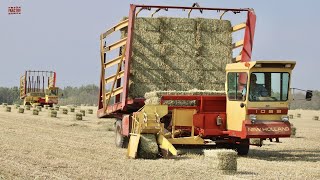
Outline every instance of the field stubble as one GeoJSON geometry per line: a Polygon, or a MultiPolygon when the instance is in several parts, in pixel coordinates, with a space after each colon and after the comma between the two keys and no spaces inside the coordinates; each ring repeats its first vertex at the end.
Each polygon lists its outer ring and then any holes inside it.
{"type": "MultiPolygon", "coordinates": [[[[238,172],[232,175],[221,173],[211,165],[215,163],[210,161],[202,155],[187,154],[174,159],[145,160],[141,159],[134,160],[125,158],[126,149],[115,148],[113,127],[114,119],[98,119],[95,114],[88,114],[80,121],[75,120],[75,113],[79,112],[79,106],[74,113],[63,114],[59,110],[57,118],[48,117],[46,112],[40,112],[38,116],[32,115],[32,111],[27,111],[23,114],[14,111],[6,113],[4,108],[0,108],[0,179],[127,179],[169,179],[197,177],[203,179],[288,179],[293,178],[320,179],[320,146],[318,142],[320,135],[320,121],[311,120],[313,116],[320,114],[318,111],[308,111],[298,110],[288,112],[292,114],[301,113],[303,117],[290,120],[297,128],[296,138],[280,139],[281,143],[265,142],[263,147],[252,147],[247,157],[238,157],[238,172]]],[[[90,107],[80,107],[85,109],[90,107]]]]}

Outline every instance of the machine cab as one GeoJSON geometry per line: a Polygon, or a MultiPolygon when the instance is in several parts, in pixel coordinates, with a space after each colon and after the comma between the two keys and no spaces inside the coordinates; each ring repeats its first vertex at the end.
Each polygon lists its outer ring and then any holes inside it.
{"type": "Polygon", "coordinates": [[[57,87],[48,87],[50,88],[46,89],[46,94],[45,99],[46,103],[51,105],[53,104],[57,104],[58,102],[58,92],[59,88],[57,87]]]}
{"type": "Polygon", "coordinates": [[[292,61],[257,61],[253,62],[245,62],[228,64],[226,68],[227,76],[226,80],[227,104],[227,130],[243,131],[244,122],[249,120],[250,122],[259,121],[282,121],[283,117],[287,117],[289,102],[290,81],[290,77],[292,70],[296,63],[292,61]]]}

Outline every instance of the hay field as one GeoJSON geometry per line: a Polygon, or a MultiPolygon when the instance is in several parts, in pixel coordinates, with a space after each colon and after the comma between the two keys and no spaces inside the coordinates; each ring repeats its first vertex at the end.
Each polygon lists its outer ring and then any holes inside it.
{"type": "MultiPolygon", "coordinates": [[[[263,147],[253,147],[247,157],[238,157],[237,174],[223,174],[214,167],[215,162],[201,155],[187,154],[174,159],[140,160],[125,159],[126,150],[114,147],[113,119],[97,119],[95,114],[87,114],[82,121],[74,120],[74,113],[62,114],[62,109],[58,113],[58,118],[49,118],[45,109],[37,116],[32,115],[32,111],[26,110],[24,114],[17,114],[18,109],[12,108],[12,112],[4,112],[5,108],[0,107],[0,179],[183,179],[190,178],[213,179],[320,179],[320,146],[318,140],[320,136],[320,121],[311,120],[313,115],[320,115],[318,111],[289,111],[293,114],[301,113],[302,117],[291,120],[297,128],[296,138],[279,140],[283,143],[275,143],[265,142],[263,147]]],[[[75,112],[80,112],[78,107],[75,112]]],[[[80,107],[85,109],[90,107],[80,107]]]]}

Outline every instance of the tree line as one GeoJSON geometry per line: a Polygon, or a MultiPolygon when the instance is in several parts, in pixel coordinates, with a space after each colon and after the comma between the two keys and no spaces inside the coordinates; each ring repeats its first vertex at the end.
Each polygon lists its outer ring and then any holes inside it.
{"type": "MultiPolygon", "coordinates": [[[[92,105],[97,105],[98,101],[99,86],[92,84],[91,85],[87,85],[79,87],[73,87],[69,86],[62,88],[64,89],[59,89],[59,105],[68,105],[72,104],[77,105],[85,104],[92,105]]],[[[290,105],[290,109],[301,109],[320,110],[320,91],[313,91],[313,97],[311,101],[307,101],[304,99],[306,94],[302,92],[293,94],[293,99],[290,105]]],[[[13,87],[9,88],[5,87],[0,87],[0,104],[4,103],[13,104],[22,104],[23,101],[20,98],[20,93],[18,87],[13,87]]]]}
{"type": "MultiPolygon", "coordinates": [[[[71,104],[78,105],[84,104],[93,105],[97,105],[98,101],[98,99],[99,87],[93,84],[89,85],[87,85],[79,87],[74,87],[68,86],[61,89],[59,89],[59,104],[62,105],[67,105],[71,104]]],[[[6,88],[8,87],[0,87],[0,104],[4,103],[13,104],[22,104],[23,102],[24,101],[20,99],[20,92],[18,87],[6,88]]]]}

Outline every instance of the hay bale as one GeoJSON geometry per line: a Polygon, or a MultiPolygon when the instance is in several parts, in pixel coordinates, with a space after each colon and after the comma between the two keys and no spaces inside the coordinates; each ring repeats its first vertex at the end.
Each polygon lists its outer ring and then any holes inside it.
{"type": "Polygon", "coordinates": [[[156,18],[160,20],[160,31],[167,31],[184,32],[194,32],[197,28],[197,19],[191,18],[184,18],[166,17],[159,17],[161,18],[156,18]]]}
{"type": "Polygon", "coordinates": [[[15,104],[15,109],[17,109],[21,106],[19,104],[15,104]]]}
{"type": "Polygon", "coordinates": [[[30,110],[31,108],[31,106],[30,105],[26,105],[25,108],[26,110],[30,110]]]}
{"type": "Polygon", "coordinates": [[[56,110],[53,110],[49,111],[49,117],[55,117],[53,118],[57,117],[57,111],[56,110]]]}
{"type": "Polygon", "coordinates": [[[93,114],[93,109],[88,109],[87,112],[88,110],[88,114],[93,114]]]}
{"type": "Polygon", "coordinates": [[[38,106],[36,107],[38,111],[42,111],[42,106],[38,106]]]}
{"type": "Polygon", "coordinates": [[[291,136],[289,137],[296,137],[296,128],[291,122],[291,136]]]}
{"type": "Polygon", "coordinates": [[[143,17],[139,17],[135,19],[135,31],[147,31],[160,32],[161,19],[159,18],[151,18],[143,17]]]}
{"type": "Polygon", "coordinates": [[[80,110],[80,113],[83,115],[81,116],[85,116],[85,110],[80,110]]]}
{"type": "Polygon", "coordinates": [[[68,109],[64,108],[61,110],[63,110],[62,113],[64,114],[68,114],[68,109]]]}
{"type": "Polygon", "coordinates": [[[75,112],[75,108],[74,107],[70,107],[70,112],[75,112]]]}
{"type": "Polygon", "coordinates": [[[58,106],[56,106],[55,105],[54,110],[59,111],[60,107],[58,106]]]}
{"type": "Polygon", "coordinates": [[[263,145],[263,141],[259,138],[250,138],[250,144],[253,144],[258,146],[262,146],[263,145]]]}
{"type": "Polygon", "coordinates": [[[24,113],[24,108],[19,108],[18,113],[24,113]]]}
{"type": "Polygon", "coordinates": [[[298,117],[296,118],[301,118],[301,114],[299,113],[298,112],[296,116],[298,117]]]}
{"type": "Polygon", "coordinates": [[[7,107],[9,105],[6,103],[2,103],[2,107],[7,107]]]}
{"type": "Polygon", "coordinates": [[[289,114],[289,119],[293,119],[294,116],[291,114],[289,114]]]}
{"type": "Polygon", "coordinates": [[[313,120],[319,120],[319,116],[313,116],[313,120]]]}
{"type": "Polygon", "coordinates": [[[222,149],[219,149],[215,150],[204,150],[204,156],[208,158],[210,162],[208,163],[213,163],[216,169],[220,170],[225,173],[235,173],[237,170],[237,152],[236,152],[233,150],[222,149]],[[213,162],[215,161],[216,163],[213,162]]]}
{"type": "Polygon", "coordinates": [[[155,134],[141,134],[140,141],[138,147],[138,153],[137,153],[139,158],[148,159],[153,159],[157,158],[159,153],[158,149],[158,145],[157,143],[155,134]]]}
{"type": "Polygon", "coordinates": [[[39,115],[39,110],[37,109],[33,109],[33,115],[39,115]]]}
{"type": "Polygon", "coordinates": [[[77,120],[82,120],[82,115],[84,114],[80,113],[76,113],[75,118],[77,120]]]}
{"type": "Polygon", "coordinates": [[[44,105],[45,110],[46,109],[49,109],[49,105],[44,105]]]}
{"type": "Polygon", "coordinates": [[[6,112],[11,112],[11,107],[7,106],[6,108],[6,112]]]}

